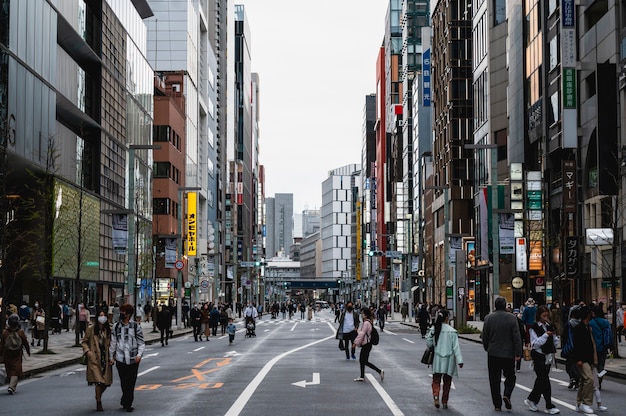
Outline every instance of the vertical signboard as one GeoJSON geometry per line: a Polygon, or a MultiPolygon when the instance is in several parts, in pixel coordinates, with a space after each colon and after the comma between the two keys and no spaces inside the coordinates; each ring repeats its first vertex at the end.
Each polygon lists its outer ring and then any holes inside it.
{"type": "Polygon", "coordinates": [[[562,175],[563,201],[562,201],[564,213],[576,213],[577,195],[577,186],[576,165],[576,161],[572,160],[566,160],[562,162],[562,175]]]}
{"type": "Polygon", "coordinates": [[[357,200],[356,205],[356,242],[357,240],[356,249],[356,263],[355,261],[356,280],[359,281],[361,280],[362,269],[361,264],[362,260],[362,256],[363,242],[361,224],[361,202],[357,200]]]}
{"type": "Polygon", "coordinates": [[[188,218],[187,241],[187,255],[192,256],[196,256],[197,232],[197,192],[191,192],[187,194],[188,205],[187,208],[188,218]]]}
{"type": "Polygon", "coordinates": [[[562,129],[562,148],[577,148],[577,98],[576,63],[577,59],[576,50],[576,17],[575,0],[561,0],[560,38],[561,42],[560,49],[561,53],[562,87],[561,95],[562,101],[561,119],[562,129]]]}
{"type": "Polygon", "coordinates": [[[579,257],[578,250],[579,241],[578,237],[572,236],[568,236],[565,240],[565,268],[566,278],[570,279],[574,279],[578,276],[579,264],[579,257]]]}
{"type": "Polygon", "coordinates": [[[128,214],[112,214],[112,235],[113,247],[116,254],[120,254],[124,255],[127,253],[128,239],[128,214]]]}
{"type": "Polygon", "coordinates": [[[431,68],[430,49],[428,49],[423,52],[422,57],[423,60],[422,65],[422,76],[423,98],[423,107],[429,107],[431,102],[431,68]]]}
{"type": "Polygon", "coordinates": [[[526,238],[522,237],[518,237],[516,240],[516,268],[517,272],[528,272],[528,267],[526,243],[526,238]]]}

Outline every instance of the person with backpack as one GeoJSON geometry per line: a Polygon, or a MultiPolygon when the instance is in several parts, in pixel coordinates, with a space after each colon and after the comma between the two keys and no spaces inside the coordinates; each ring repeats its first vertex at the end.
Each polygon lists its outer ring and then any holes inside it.
{"type": "Polygon", "coordinates": [[[22,303],[18,310],[18,314],[20,321],[20,326],[21,328],[24,332],[26,334],[29,328],[30,324],[31,310],[30,308],[25,301],[22,301],[22,303]]]}
{"type": "Polygon", "coordinates": [[[120,313],[119,322],[115,323],[112,333],[109,354],[110,365],[116,365],[119,375],[122,392],[121,404],[127,412],[133,412],[134,391],[140,362],[145,349],[145,344],[141,325],[135,321],[131,319],[135,311],[134,307],[129,304],[120,305],[120,313]]]}
{"type": "Polygon", "coordinates": [[[453,377],[458,375],[458,368],[463,368],[463,360],[458,340],[458,332],[453,327],[449,325],[449,312],[445,308],[438,311],[435,323],[429,330],[426,338],[427,346],[430,348],[434,347],[434,351],[432,369],[433,373],[432,380],[432,391],[435,408],[440,408],[440,397],[443,408],[447,410],[450,389],[453,377]],[[443,379],[443,390],[441,393],[441,385],[443,379]]]}
{"type": "Polygon", "coordinates": [[[16,314],[11,314],[7,321],[7,327],[2,331],[2,335],[0,339],[0,357],[2,357],[9,380],[9,386],[7,390],[10,395],[15,395],[19,377],[23,377],[22,360],[23,355],[22,351],[24,348],[30,357],[30,348],[27,337],[19,326],[20,317],[16,314]]]}
{"type": "Polygon", "coordinates": [[[365,366],[368,366],[379,374],[381,381],[384,381],[384,370],[380,369],[369,361],[369,356],[373,346],[372,339],[373,323],[372,325],[373,313],[369,308],[363,308],[362,312],[363,324],[360,329],[359,327],[357,338],[353,341],[352,354],[354,357],[356,346],[361,346],[361,352],[359,357],[360,369],[360,377],[354,379],[355,382],[363,382],[365,379],[365,366]]]}
{"type": "Polygon", "coordinates": [[[553,405],[551,395],[551,387],[549,374],[556,350],[560,345],[558,336],[556,336],[556,330],[550,321],[551,313],[547,306],[542,305],[537,308],[536,317],[536,323],[529,329],[531,351],[531,355],[533,360],[533,367],[536,377],[532,390],[524,401],[530,410],[536,412],[538,409],[538,404],[542,395],[543,395],[546,405],[545,413],[550,414],[556,414],[561,413],[559,409],[553,405]]]}

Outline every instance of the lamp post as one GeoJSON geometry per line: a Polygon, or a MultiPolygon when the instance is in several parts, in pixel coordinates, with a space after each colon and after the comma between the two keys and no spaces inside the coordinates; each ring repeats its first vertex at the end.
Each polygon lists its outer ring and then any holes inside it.
{"type": "MultiPolygon", "coordinates": [[[[182,208],[183,200],[183,192],[195,191],[199,191],[203,188],[197,187],[178,187],[178,200],[179,200],[177,213],[178,217],[178,232],[179,236],[178,253],[182,258],[183,248],[183,212],[182,208]]],[[[182,269],[177,270],[177,307],[176,322],[178,330],[182,328],[182,302],[184,294],[182,279],[182,269]]]]}

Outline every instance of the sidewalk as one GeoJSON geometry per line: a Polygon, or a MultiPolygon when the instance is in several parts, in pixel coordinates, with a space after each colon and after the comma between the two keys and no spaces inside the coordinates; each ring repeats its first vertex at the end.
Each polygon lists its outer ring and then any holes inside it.
{"type": "MultiPolygon", "coordinates": [[[[38,348],[37,343],[35,339],[35,347],[31,346],[31,356],[24,355],[23,364],[24,376],[29,377],[43,372],[77,363],[82,355],[82,347],[75,347],[75,332],[71,330],[67,333],[64,329],[60,334],[49,335],[48,344],[48,349],[49,353],[43,355],[43,340],[38,348]]],[[[153,332],[153,322],[141,322],[141,324],[144,336],[144,340],[147,345],[160,342],[160,332],[153,332]]],[[[179,329],[173,324],[173,338],[192,333],[192,328],[179,329]]],[[[26,334],[30,342],[31,336],[30,332],[26,334]]],[[[3,379],[0,384],[5,381],[3,379]]]]}
{"type": "MultiPolygon", "coordinates": [[[[605,369],[608,375],[615,378],[626,379],[626,358],[617,358],[610,360],[607,358],[605,369]]],[[[479,343],[481,343],[480,334],[459,334],[459,338],[479,343]]],[[[483,321],[468,321],[467,324],[481,330],[483,326],[483,321]]],[[[420,326],[414,320],[410,322],[407,317],[407,322],[399,322],[402,324],[417,328],[420,326]]],[[[559,354],[556,354],[556,359],[559,364],[565,364],[565,360],[561,358],[559,354]]],[[[622,356],[626,355],[626,345],[623,345],[621,351],[622,356]]],[[[396,321],[401,321],[401,319],[396,319],[396,321]]]]}

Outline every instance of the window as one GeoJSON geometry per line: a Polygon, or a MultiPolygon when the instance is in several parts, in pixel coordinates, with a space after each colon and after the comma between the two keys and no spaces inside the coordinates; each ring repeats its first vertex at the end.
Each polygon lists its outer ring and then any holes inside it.
{"type": "Polygon", "coordinates": [[[155,178],[169,178],[170,176],[170,171],[171,163],[167,162],[154,162],[153,169],[153,174],[155,178]]]}
{"type": "Polygon", "coordinates": [[[170,127],[168,126],[160,126],[157,125],[153,126],[153,137],[154,142],[167,142],[169,141],[170,131],[170,127]]]}
{"type": "Polygon", "coordinates": [[[494,7],[494,26],[496,26],[502,23],[506,23],[506,0],[495,0],[493,1],[494,7]]]}
{"type": "Polygon", "coordinates": [[[167,198],[154,198],[153,201],[153,214],[156,215],[166,215],[170,213],[170,200],[167,198]]]}

